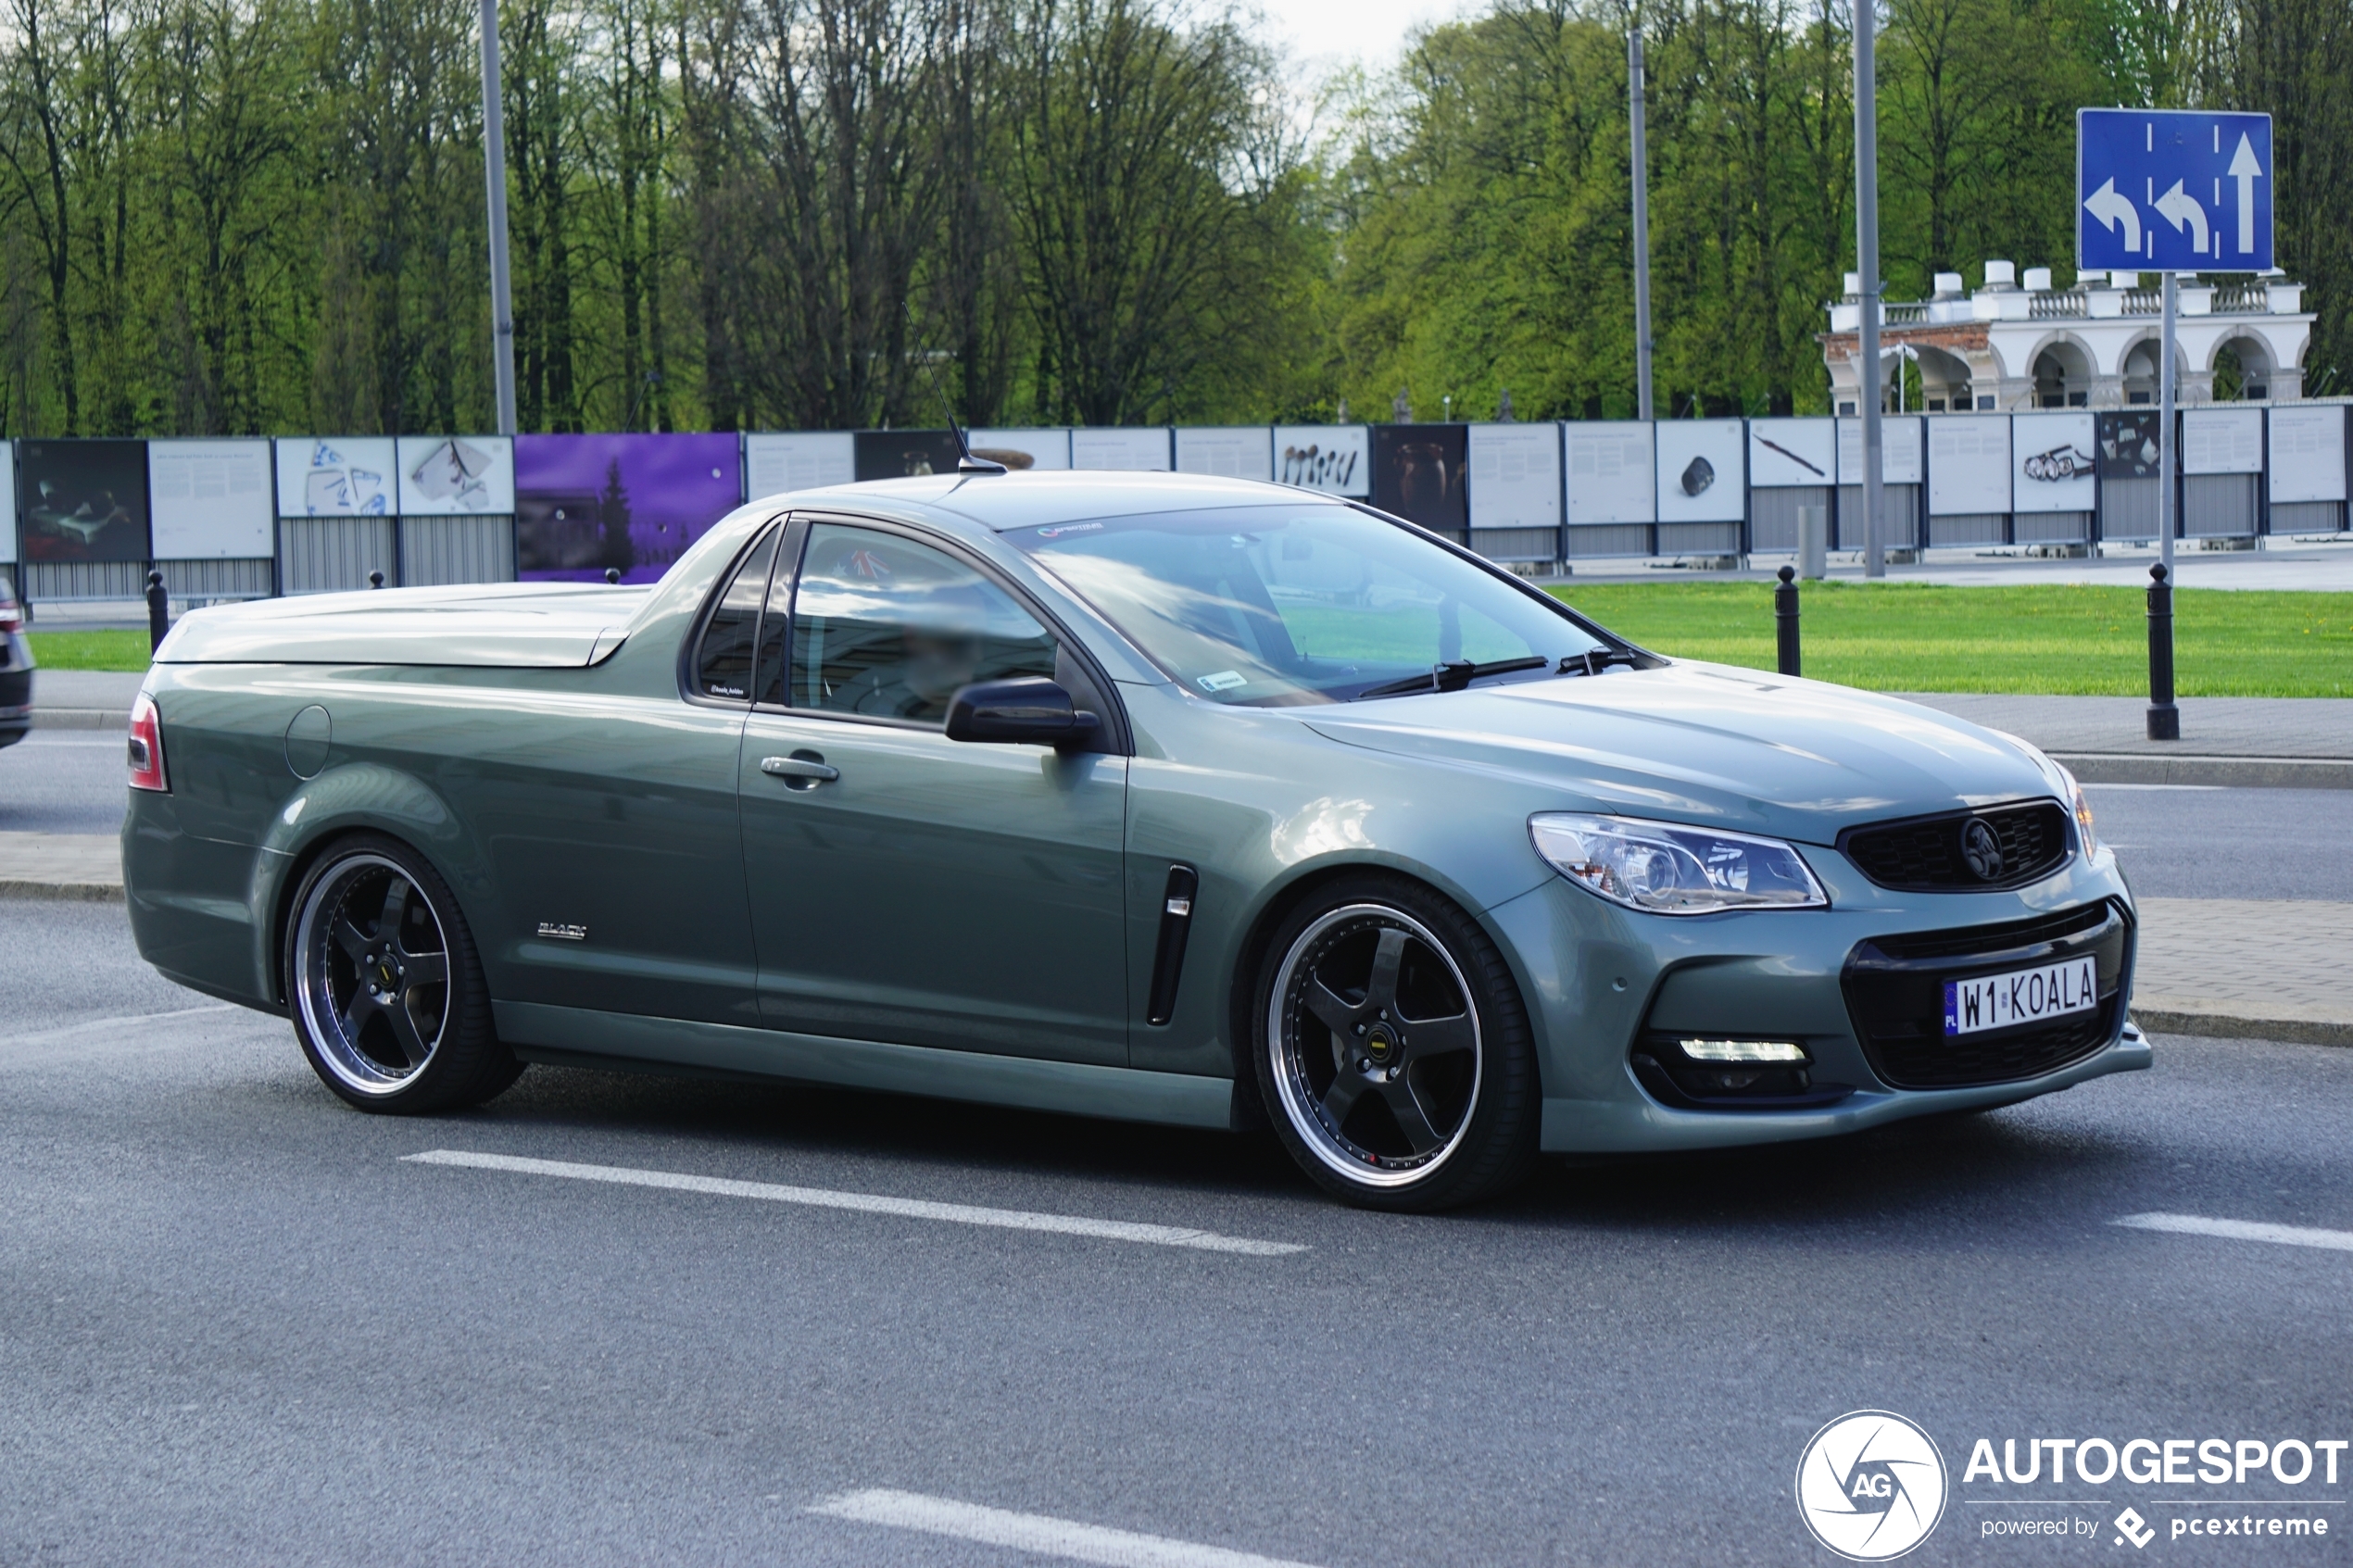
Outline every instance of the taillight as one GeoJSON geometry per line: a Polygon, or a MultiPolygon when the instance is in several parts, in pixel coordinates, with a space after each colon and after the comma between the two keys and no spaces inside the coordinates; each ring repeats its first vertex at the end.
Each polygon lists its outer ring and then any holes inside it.
{"type": "Polygon", "coordinates": [[[139,695],[131,719],[128,742],[129,784],[132,789],[169,792],[162,745],[159,714],[150,696],[145,691],[139,695]]]}
{"type": "Polygon", "coordinates": [[[0,634],[19,633],[24,630],[25,621],[21,605],[6,592],[4,588],[0,588],[0,634]]]}

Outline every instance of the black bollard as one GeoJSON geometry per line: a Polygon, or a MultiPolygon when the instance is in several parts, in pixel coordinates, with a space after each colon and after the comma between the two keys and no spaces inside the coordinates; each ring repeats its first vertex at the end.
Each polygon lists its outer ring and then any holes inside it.
{"type": "Polygon", "coordinates": [[[606,583],[610,585],[618,585],[622,579],[622,572],[619,568],[608,567],[605,571],[604,576],[606,583]]]}
{"type": "Polygon", "coordinates": [[[2180,716],[2175,703],[2171,590],[2166,567],[2160,563],[2150,567],[2152,583],[2147,591],[2147,610],[2150,704],[2146,715],[2146,735],[2150,740],[2179,740],[2180,716]]]}
{"type": "Polygon", "coordinates": [[[371,570],[368,580],[371,590],[382,589],[384,585],[385,580],[384,573],[380,570],[371,570]]]}
{"type": "Polygon", "coordinates": [[[151,653],[159,646],[169,630],[169,596],[161,571],[152,569],[147,575],[145,596],[151,641],[151,653]]]}
{"type": "Polygon", "coordinates": [[[1785,564],[1778,572],[1780,584],[1774,592],[1779,673],[1793,677],[1801,675],[1800,608],[1799,591],[1794,583],[1795,571],[1785,564]]]}

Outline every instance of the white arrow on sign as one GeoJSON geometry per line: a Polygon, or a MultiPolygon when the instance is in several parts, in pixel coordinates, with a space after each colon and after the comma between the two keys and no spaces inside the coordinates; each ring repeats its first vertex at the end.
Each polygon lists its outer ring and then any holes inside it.
{"type": "Polygon", "coordinates": [[[2252,255],[2255,250],[2255,216],[2253,181],[2262,173],[2247,134],[2243,132],[2227,173],[2237,182],[2237,243],[2240,255],[2252,255]]]}
{"type": "Polygon", "coordinates": [[[2157,210],[2180,232],[2186,225],[2195,231],[2195,250],[2203,256],[2208,248],[2209,233],[2208,220],[2202,206],[2185,193],[2183,181],[2178,180],[2155,204],[2157,210]]]}
{"type": "Polygon", "coordinates": [[[2126,252],[2135,254],[2140,251],[2142,243],[2142,226],[2135,206],[2129,198],[2115,190],[2113,178],[2109,178],[2083,203],[2083,207],[2112,233],[2122,224],[2126,252]]]}

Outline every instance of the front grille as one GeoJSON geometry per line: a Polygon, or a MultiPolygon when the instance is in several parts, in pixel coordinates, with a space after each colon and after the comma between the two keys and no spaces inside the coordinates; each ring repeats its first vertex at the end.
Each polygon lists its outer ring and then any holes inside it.
{"type": "Polygon", "coordinates": [[[1842,983],[1851,1016],[1870,1066],[1882,1081],[1895,1088],[1931,1089],[2003,1083],[2035,1077],[2082,1059],[2113,1036],[2122,1004],[2132,947],[2132,924],[2120,907],[2105,902],[2031,921],[1876,938],[1857,945],[1847,959],[1842,983]],[[2099,1006],[2053,1022],[1948,1038],[1943,1034],[1944,985],[1947,983],[2085,955],[2095,959],[2099,1006]]]}
{"type": "MultiPolygon", "coordinates": [[[[1869,945],[1889,958],[1902,960],[1929,960],[1993,952],[2010,953],[2055,943],[2104,925],[2115,914],[2111,906],[2104,902],[2087,905],[2049,916],[1937,932],[1874,937],[1869,945]]],[[[2020,960],[2018,968],[2035,960],[2030,957],[2020,960]]]]}
{"type": "Polygon", "coordinates": [[[1880,886],[1905,891],[1978,891],[2017,887],[2044,878],[2068,859],[2071,844],[2068,811],[2056,802],[2046,800],[1977,809],[1849,829],[1840,835],[1837,847],[1880,886]],[[2000,851],[2001,869],[1989,879],[1973,869],[1965,851],[1964,834],[1971,822],[1982,822],[1991,830],[2000,851]]]}

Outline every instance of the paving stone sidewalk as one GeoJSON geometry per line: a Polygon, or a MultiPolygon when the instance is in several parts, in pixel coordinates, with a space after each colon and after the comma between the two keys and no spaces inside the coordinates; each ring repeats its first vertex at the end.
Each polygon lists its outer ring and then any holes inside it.
{"type": "Polygon", "coordinates": [[[0,832],[0,897],[102,901],[121,899],[120,840],[114,834],[73,834],[0,832]]]}
{"type": "MultiPolygon", "coordinates": [[[[2143,1026],[2155,1032],[2353,1046],[2353,903],[2151,898],[2142,900],[2143,936],[2133,1012],[2143,1026]]],[[[122,897],[119,840],[112,835],[0,834],[0,896],[104,900],[122,897]]]]}
{"type": "Polygon", "coordinates": [[[2353,903],[2215,899],[2139,899],[2143,928],[2133,1006],[2133,1016],[2149,1031],[2353,1046],[2353,903]]]}
{"type": "Polygon", "coordinates": [[[2250,787],[2353,788],[2353,698],[2195,697],[2179,700],[2182,738],[2175,742],[2150,741],[2145,734],[2146,701],[2144,697],[1892,693],[1982,725],[2017,734],[2062,760],[2087,783],[2161,783],[2250,787]]]}
{"type": "Polygon", "coordinates": [[[2150,741],[2145,734],[2146,698],[2138,696],[2108,696],[1901,693],[1894,694],[1974,722],[2015,734],[2049,752],[2159,755],[2182,754],[2353,761],[2353,698],[2193,697],[2178,699],[2183,737],[2177,742],[2150,741]]]}
{"type": "Polygon", "coordinates": [[[116,729],[127,727],[130,710],[145,678],[144,672],[96,671],[37,668],[34,673],[34,725],[41,728],[116,729]]]}

